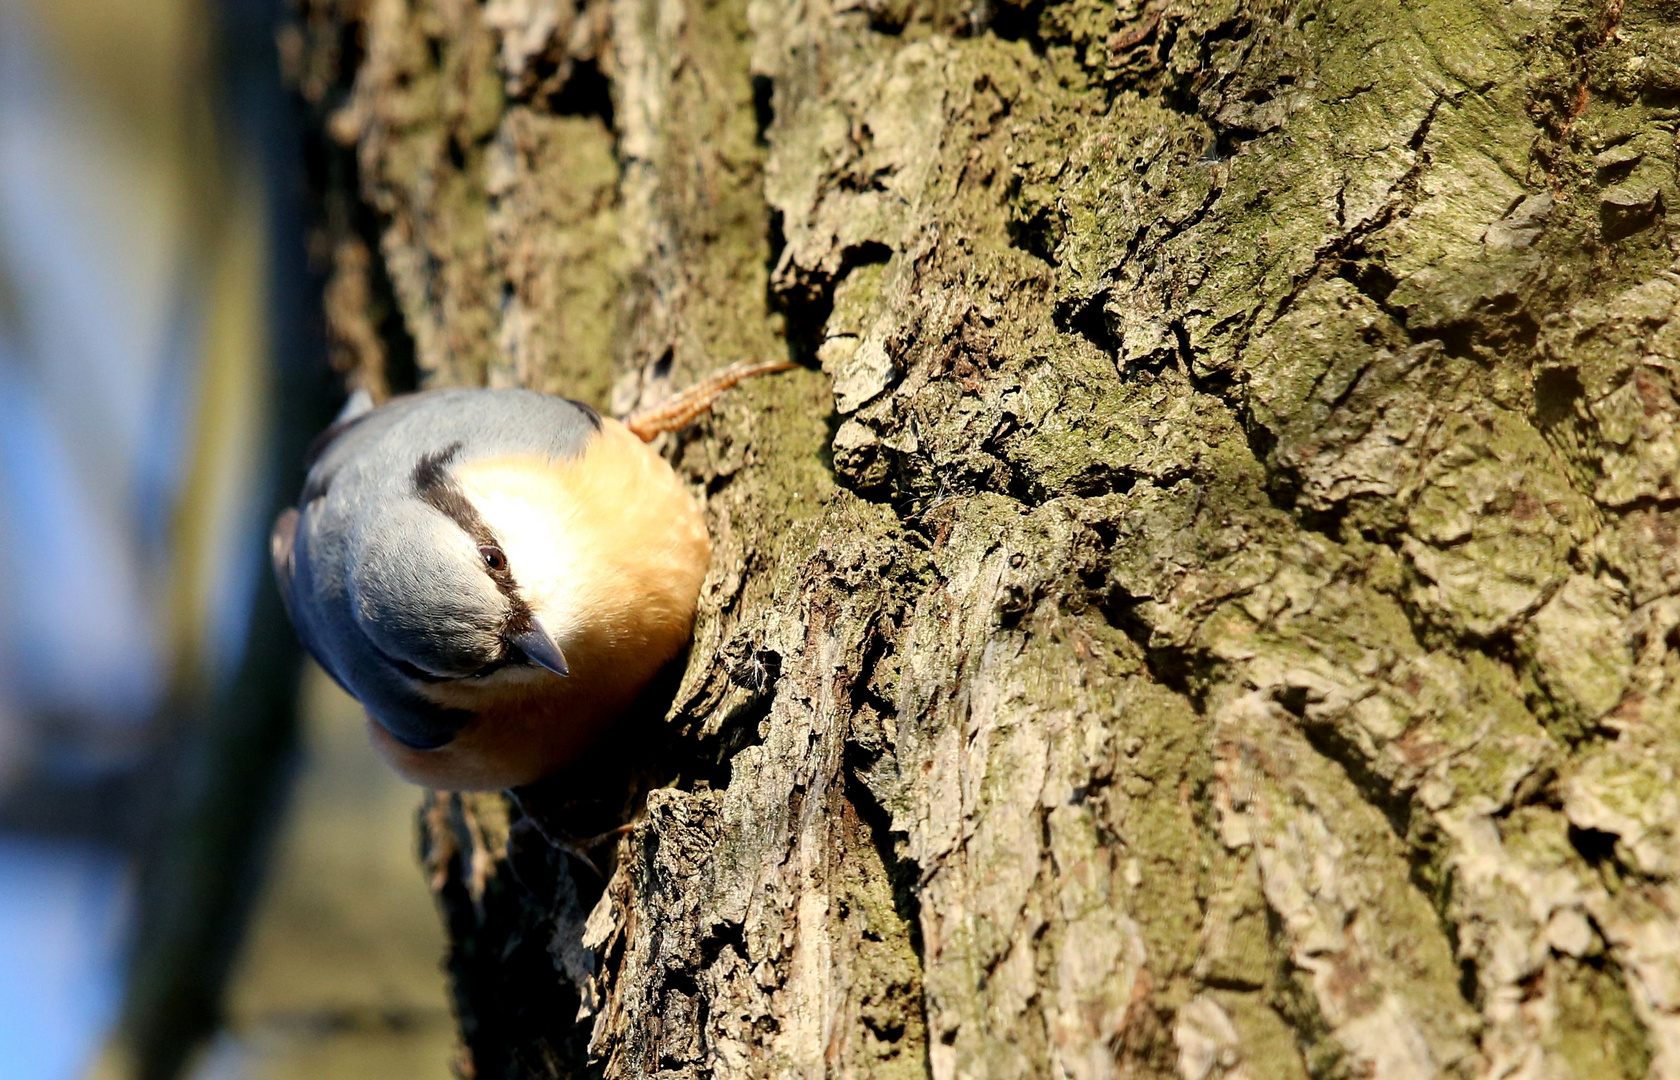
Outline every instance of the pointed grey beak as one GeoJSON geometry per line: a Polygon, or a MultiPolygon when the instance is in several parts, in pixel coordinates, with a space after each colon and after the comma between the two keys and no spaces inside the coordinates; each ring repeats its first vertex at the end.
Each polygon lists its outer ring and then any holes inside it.
{"type": "Polygon", "coordinates": [[[569,677],[569,668],[562,652],[538,622],[532,620],[528,629],[522,633],[511,636],[507,639],[533,662],[563,677],[569,677]]]}

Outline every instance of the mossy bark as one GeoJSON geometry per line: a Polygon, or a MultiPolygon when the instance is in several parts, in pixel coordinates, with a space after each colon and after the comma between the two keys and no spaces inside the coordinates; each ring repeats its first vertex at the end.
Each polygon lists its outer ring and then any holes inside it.
{"type": "Polygon", "coordinates": [[[1680,104],[1680,7],[1643,0],[1167,0],[489,0],[308,0],[285,41],[296,81],[353,168],[323,170],[323,253],[339,253],[330,326],[356,379],[411,351],[427,383],[532,384],[625,411],[734,360],[792,355],[804,368],[744,387],[664,449],[705,502],[717,549],[691,654],[590,763],[528,792],[427,800],[422,849],[447,918],[467,1077],[1368,1077],[1680,1075],[1680,286],[1671,231],[1680,104]]]}

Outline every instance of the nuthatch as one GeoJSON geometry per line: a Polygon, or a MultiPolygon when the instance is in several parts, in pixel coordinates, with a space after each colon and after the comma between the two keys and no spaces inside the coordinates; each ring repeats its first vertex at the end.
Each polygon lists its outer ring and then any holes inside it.
{"type": "Polygon", "coordinates": [[[408,780],[439,789],[492,789],[526,784],[576,760],[687,643],[711,548],[700,510],[667,463],[643,441],[685,424],[743,376],[787,368],[787,363],[737,365],[624,424],[575,402],[522,390],[448,389],[422,392],[346,415],[322,436],[297,508],[283,512],[272,531],[272,554],[283,598],[301,639],[324,669],[366,708],[373,743],[408,780]]]}

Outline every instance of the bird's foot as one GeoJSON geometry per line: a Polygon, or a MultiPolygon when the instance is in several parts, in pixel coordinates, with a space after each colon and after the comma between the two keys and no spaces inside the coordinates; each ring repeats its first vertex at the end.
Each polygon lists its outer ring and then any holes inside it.
{"type": "Polygon", "coordinates": [[[593,872],[602,882],[606,882],[606,875],[597,864],[590,853],[628,834],[634,828],[634,823],[628,823],[591,837],[555,836],[544,834],[557,849],[570,855],[576,860],[593,872]]]}
{"type": "Polygon", "coordinates": [[[795,366],[790,360],[771,361],[741,361],[722,369],[659,403],[633,412],[624,422],[630,431],[647,443],[662,433],[678,431],[709,410],[720,395],[747,378],[787,370],[795,366]]]}

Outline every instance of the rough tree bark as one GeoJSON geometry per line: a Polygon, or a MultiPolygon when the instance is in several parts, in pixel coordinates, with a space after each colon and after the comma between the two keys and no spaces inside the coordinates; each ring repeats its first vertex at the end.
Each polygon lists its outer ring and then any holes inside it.
{"type": "Polygon", "coordinates": [[[805,368],[746,387],[665,450],[705,500],[717,550],[691,655],[620,737],[574,774],[511,796],[430,797],[422,814],[424,859],[449,924],[466,1077],[1241,1077],[1680,1076],[1680,285],[1670,233],[1680,101],[1680,4],[1631,0],[488,0],[304,0],[283,50],[335,147],[317,155],[331,330],[355,379],[410,353],[428,383],[530,384],[626,410],[733,360],[792,354],[805,368]],[[591,849],[606,879],[566,846],[628,819],[632,829],[591,849]]]}

